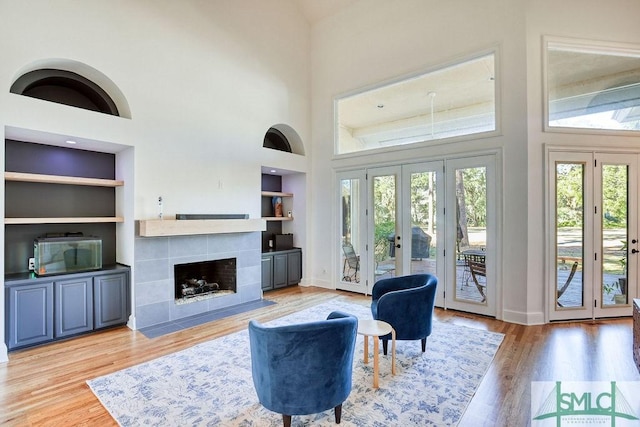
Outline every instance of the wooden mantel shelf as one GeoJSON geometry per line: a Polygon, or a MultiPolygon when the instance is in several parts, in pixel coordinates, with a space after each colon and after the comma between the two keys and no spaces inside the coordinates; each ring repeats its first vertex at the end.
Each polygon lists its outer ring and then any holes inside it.
{"type": "Polygon", "coordinates": [[[243,232],[266,231],[266,220],[259,218],[257,219],[218,219],[196,220],[181,220],[165,219],[139,220],[139,232],[141,237],[154,237],[207,234],[238,233],[243,232]]]}

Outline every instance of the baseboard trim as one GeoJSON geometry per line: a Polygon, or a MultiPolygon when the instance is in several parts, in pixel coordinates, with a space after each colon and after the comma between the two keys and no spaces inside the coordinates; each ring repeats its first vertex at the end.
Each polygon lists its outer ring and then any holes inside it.
{"type": "Polygon", "coordinates": [[[502,320],[506,322],[519,324],[528,326],[545,324],[544,317],[544,313],[540,312],[535,312],[531,313],[507,310],[503,310],[503,318],[502,320]]]}

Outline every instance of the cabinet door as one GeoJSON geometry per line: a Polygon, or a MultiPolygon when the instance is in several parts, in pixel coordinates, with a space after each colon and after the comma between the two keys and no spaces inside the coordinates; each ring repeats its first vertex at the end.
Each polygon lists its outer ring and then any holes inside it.
{"type": "Polygon", "coordinates": [[[108,275],[98,276],[94,277],[94,291],[95,329],[126,323],[128,315],[128,278],[126,273],[120,273],[108,275]]]}
{"type": "Polygon", "coordinates": [[[24,285],[7,288],[8,310],[8,329],[7,344],[9,349],[45,342],[53,339],[53,282],[24,285]]]}
{"type": "Polygon", "coordinates": [[[262,290],[269,290],[273,289],[273,257],[269,255],[263,255],[261,264],[262,268],[262,290]]]}
{"type": "Polygon", "coordinates": [[[288,254],[288,279],[287,281],[288,285],[294,285],[299,283],[302,277],[302,264],[301,251],[295,251],[288,254]]]}
{"type": "Polygon", "coordinates": [[[279,288],[287,286],[287,275],[288,271],[287,265],[288,255],[285,253],[281,254],[277,254],[273,256],[274,263],[273,264],[273,288],[279,288]]]}
{"type": "Polygon", "coordinates": [[[55,337],[63,337],[93,330],[93,290],[91,277],[80,278],[80,279],[60,281],[54,283],[55,317],[55,337]]]}

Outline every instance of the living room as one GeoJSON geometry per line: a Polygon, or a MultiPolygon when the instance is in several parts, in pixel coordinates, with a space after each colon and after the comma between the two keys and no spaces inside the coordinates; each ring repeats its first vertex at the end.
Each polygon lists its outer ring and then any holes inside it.
{"type": "MultiPolygon", "coordinates": [[[[312,13],[314,0],[294,0],[92,2],[90,6],[64,0],[28,2],[0,0],[4,22],[0,46],[4,55],[0,68],[4,91],[0,97],[0,124],[6,140],[68,146],[65,141],[75,139],[77,148],[114,154],[117,178],[126,184],[117,193],[117,215],[124,219],[116,225],[116,261],[131,268],[132,300],[151,297],[139,294],[153,279],[139,286],[146,260],[135,253],[141,241],[136,225],[159,217],[158,197],[162,197],[162,213],[167,220],[178,214],[246,214],[253,219],[260,218],[261,175],[265,166],[303,178],[295,182],[295,220],[287,224],[303,254],[301,286],[335,290],[340,261],[335,178],[337,171],[499,151],[501,216],[495,272],[496,284],[495,319],[515,324],[538,325],[547,323],[549,306],[544,210],[545,203],[545,144],[572,148],[614,146],[618,149],[637,150],[639,136],[543,131],[543,37],[548,36],[639,45],[640,39],[636,21],[640,5],[628,0],[608,2],[508,0],[445,2],[419,0],[326,2],[338,5],[332,13],[312,13]],[[442,66],[487,49],[497,50],[498,133],[487,137],[336,156],[334,99],[442,66]],[[10,93],[9,88],[22,75],[32,70],[59,66],[77,71],[106,87],[122,107],[120,116],[107,115],[10,93]],[[303,143],[304,155],[265,149],[262,142],[268,129],[281,123],[293,128],[303,143]]],[[[11,363],[12,355],[5,346],[5,293],[0,298],[1,361],[11,363]]],[[[251,281],[259,282],[260,250],[258,243],[246,264],[251,281]]],[[[137,334],[136,316],[146,310],[133,304],[128,333],[137,334]]],[[[3,261],[13,249],[3,244],[3,261]]],[[[65,341],[52,347],[64,351],[65,341]]],[[[258,290],[248,298],[262,298],[258,290]]]]}

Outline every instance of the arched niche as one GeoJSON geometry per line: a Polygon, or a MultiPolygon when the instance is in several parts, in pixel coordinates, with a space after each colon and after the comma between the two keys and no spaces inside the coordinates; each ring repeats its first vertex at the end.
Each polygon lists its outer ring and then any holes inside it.
{"type": "Polygon", "coordinates": [[[267,130],[264,138],[263,147],[296,154],[303,155],[305,154],[304,146],[300,137],[296,131],[292,127],[285,124],[276,124],[267,130]]]}
{"type": "Polygon", "coordinates": [[[92,67],[77,61],[61,59],[47,59],[34,62],[24,67],[18,72],[10,89],[11,93],[32,97],[126,118],[131,118],[131,112],[127,101],[120,89],[104,74],[92,67]]]}

